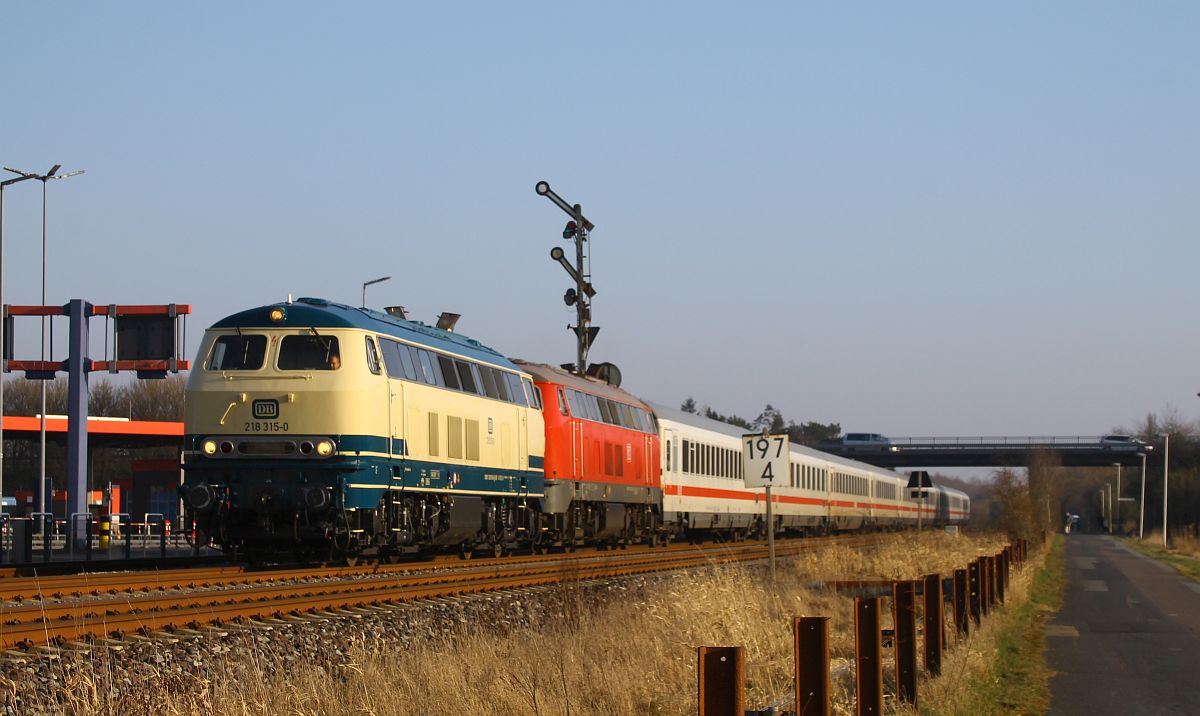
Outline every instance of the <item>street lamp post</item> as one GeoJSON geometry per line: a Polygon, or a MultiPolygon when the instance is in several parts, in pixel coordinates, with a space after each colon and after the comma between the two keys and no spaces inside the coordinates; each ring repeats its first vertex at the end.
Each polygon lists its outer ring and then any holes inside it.
{"type": "MultiPolygon", "coordinates": [[[[21,175],[0,181],[0,306],[3,306],[3,225],[4,203],[4,189],[10,185],[31,179],[36,177],[11,169],[6,168],[4,170],[21,175]]],[[[4,494],[3,485],[4,472],[3,429],[2,416],[0,419],[0,499],[4,494]]],[[[3,413],[3,366],[0,366],[0,417],[3,413]]],[[[4,322],[0,319],[0,346],[4,345],[4,322]]],[[[0,501],[0,514],[3,514],[3,507],[2,498],[0,501]]]]}
{"type": "MultiPolygon", "coordinates": [[[[56,163],[44,174],[26,172],[5,167],[6,170],[19,175],[23,179],[35,179],[41,181],[43,185],[42,200],[41,291],[41,305],[46,305],[46,267],[47,245],[47,192],[46,187],[50,179],[65,179],[85,173],[83,169],[63,174],[57,174],[62,165],[56,163]]],[[[46,450],[46,382],[42,380],[40,390],[39,449],[39,472],[38,483],[35,488],[37,512],[46,513],[48,500],[45,490],[46,450]]],[[[41,316],[41,335],[40,358],[43,363],[46,359],[46,316],[41,316]]]]}
{"type": "Polygon", "coordinates": [[[367,307],[366,299],[367,287],[371,285],[383,282],[391,279],[390,275],[383,277],[368,281],[362,284],[362,307],[365,308],[367,307]]]}
{"type": "Polygon", "coordinates": [[[1112,493],[1112,483],[1108,482],[1106,485],[1107,497],[1108,513],[1109,517],[1108,522],[1108,530],[1111,535],[1114,530],[1114,525],[1112,493]]]}
{"type": "Polygon", "coordinates": [[[1107,519],[1107,515],[1105,497],[1105,492],[1103,488],[1097,491],[1099,494],[1102,517],[1102,529],[1107,519]]]}
{"type": "Polygon", "coordinates": [[[1164,466],[1163,489],[1164,493],[1163,498],[1163,544],[1164,550],[1168,545],[1168,484],[1169,433],[1162,433],[1161,435],[1164,439],[1164,466]]]}
{"type": "Polygon", "coordinates": [[[1114,462],[1113,464],[1117,469],[1116,503],[1114,511],[1115,515],[1114,519],[1119,525],[1120,521],[1121,484],[1121,471],[1122,465],[1118,462],[1114,462]]]}
{"type": "Polygon", "coordinates": [[[1145,498],[1146,476],[1146,452],[1140,453],[1141,461],[1141,491],[1139,525],[1139,540],[1142,540],[1144,536],[1144,520],[1145,498]]]}

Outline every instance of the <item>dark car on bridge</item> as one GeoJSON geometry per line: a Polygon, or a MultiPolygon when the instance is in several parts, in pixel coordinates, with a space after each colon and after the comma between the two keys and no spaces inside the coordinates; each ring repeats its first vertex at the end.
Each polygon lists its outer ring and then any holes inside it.
{"type": "Polygon", "coordinates": [[[1153,448],[1139,439],[1126,435],[1112,434],[1102,436],[1099,441],[1101,449],[1111,451],[1119,451],[1140,452],[1153,448]]]}
{"type": "Polygon", "coordinates": [[[877,433],[847,433],[841,437],[822,441],[818,444],[817,449],[825,448],[834,449],[840,452],[894,452],[898,450],[887,437],[877,433]]]}

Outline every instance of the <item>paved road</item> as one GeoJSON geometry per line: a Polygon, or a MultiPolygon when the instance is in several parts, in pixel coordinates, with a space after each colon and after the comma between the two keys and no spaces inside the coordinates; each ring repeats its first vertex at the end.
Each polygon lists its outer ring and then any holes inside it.
{"type": "Polygon", "coordinates": [[[1068,535],[1066,557],[1067,588],[1062,610],[1046,624],[1047,661],[1056,674],[1050,682],[1052,697],[1050,714],[1200,714],[1200,585],[1181,577],[1171,568],[1135,552],[1107,536],[1068,535]]]}

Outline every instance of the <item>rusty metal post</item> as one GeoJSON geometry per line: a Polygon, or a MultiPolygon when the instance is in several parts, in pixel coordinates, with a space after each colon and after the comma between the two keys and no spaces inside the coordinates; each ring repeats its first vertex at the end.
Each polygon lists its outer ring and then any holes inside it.
{"type": "Polygon", "coordinates": [[[923,577],[923,611],[925,644],[924,657],[926,672],[933,676],[940,675],[942,649],[945,641],[944,628],[942,583],[939,574],[930,574],[923,577]]]}
{"type": "Polygon", "coordinates": [[[953,605],[955,629],[958,637],[966,637],[969,633],[969,625],[968,596],[969,592],[968,579],[968,569],[955,569],[953,576],[953,605]]]}
{"type": "Polygon", "coordinates": [[[998,605],[999,601],[998,593],[999,589],[999,560],[998,556],[989,556],[990,582],[991,602],[990,607],[993,609],[998,605]]]}
{"type": "Polygon", "coordinates": [[[898,700],[916,705],[917,701],[916,586],[915,581],[898,581],[893,584],[893,613],[897,692],[898,700]]]}
{"type": "Polygon", "coordinates": [[[1002,604],[1005,602],[1006,580],[1006,553],[1003,551],[997,555],[997,596],[998,602],[1002,604]]]}
{"type": "Polygon", "coordinates": [[[981,599],[980,560],[973,560],[968,566],[969,610],[971,618],[977,627],[980,625],[982,612],[981,599]]]}
{"type": "Polygon", "coordinates": [[[981,613],[982,617],[987,617],[989,613],[992,602],[991,588],[992,584],[990,559],[985,556],[980,558],[980,582],[981,604],[981,613]]]}
{"type": "Polygon", "coordinates": [[[743,716],[745,710],[744,689],[744,647],[698,647],[698,716],[743,716]]]}
{"type": "Polygon", "coordinates": [[[793,621],[795,681],[795,712],[797,716],[831,716],[830,665],[828,627],[829,617],[795,617],[793,621]]]}
{"type": "Polygon", "coordinates": [[[881,716],[883,712],[883,679],[879,597],[857,597],[855,601],[856,677],[856,699],[858,716],[881,716]]]}

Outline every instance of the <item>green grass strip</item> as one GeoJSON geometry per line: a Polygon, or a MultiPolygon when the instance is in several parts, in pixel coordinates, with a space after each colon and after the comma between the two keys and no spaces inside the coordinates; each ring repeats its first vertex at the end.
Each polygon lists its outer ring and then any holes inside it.
{"type": "Polygon", "coordinates": [[[1123,542],[1139,552],[1156,560],[1169,565],[1186,578],[1200,583],[1200,560],[1170,549],[1164,550],[1160,543],[1150,543],[1131,538],[1122,538],[1123,542]]]}
{"type": "Polygon", "coordinates": [[[1065,583],[1064,540],[1056,534],[1044,563],[1035,574],[1031,585],[1029,601],[997,612],[999,622],[995,637],[995,657],[988,673],[968,683],[967,687],[971,694],[963,714],[1045,714],[1050,704],[1049,680],[1052,674],[1045,661],[1044,648],[1044,624],[1047,618],[1061,607],[1065,583]]]}

